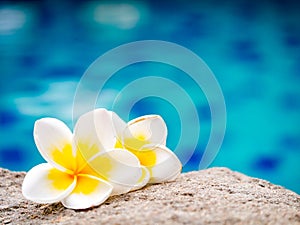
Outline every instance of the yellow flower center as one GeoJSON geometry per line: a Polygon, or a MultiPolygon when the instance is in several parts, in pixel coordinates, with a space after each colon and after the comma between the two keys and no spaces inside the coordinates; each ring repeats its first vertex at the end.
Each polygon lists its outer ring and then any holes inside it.
{"type": "Polygon", "coordinates": [[[65,144],[61,151],[60,149],[55,148],[52,152],[52,157],[54,161],[58,164],[71,171],[75,171],[76,169],[76,162],[74,159],[74,157],[72,151],[72,145],[70,144],[65,144]]]}
{"type": "Polygon", "coordinates": [[[89,178],[89,177],[81,175],[77,176],[77,184],[74,190],[73,189],[73,193],[77,193],[77,194],[81,193],[86,195],[91,193],[96,189],[99,184],[99,182],[97,180],[89,178]]]}
{"type": "Polygon", "coordinates": [[[141,164],[142,165],[148,167],[154,166],[156,162],[156,154],[154,150],[152,149],[141,149],[147,144],[149,144],[149,142],[147,141],[145,136],[141,134],[142,135],[138,135],[134,138],[128,138],[124,140],[124,145],[119,141],[118,140],[115,146],[117,148],[124,148],[134,154],[139,160],[141,164]]]}
{"type": "Polygon", "coordinates": [[[64,190],[68,188],[72,183],[74,180],[74,176],[70,174],[66,173],[64,173],[54,168],[52,169],[51,169],[48,175],[49,180],[53,181],[52,182],[53,187],[58,190],[64,190]]]}
{"type": "Polygon", "coordinates": [[[90,175],[102,178],[102,179],[107,180],[108,175],[112,168],[112,166],[109,161],[103,157],[99,157],[94,160],[98,165],[102,165],[102,175],[94,169],[93,166],[87,163],[88,159],[94,155],[99,151],[95,145],[89,146],[83,143],[79,143],[77,148],[76,156],[73,155],[72,148],[72,144],[66,144],[61,151],[55,148],[52,152],[52,156],[55,162],[67,169],[65,173],[58,170],[54,168],[49,172],[48,177],[52,182],[53,188],[60,190],[64,190],[69,187],[75,178],[77,181],[77,183],[73,193],[79,193],[88,194],[93,192],[97,186],[99,184],[97,180],[88,177],[87,175],[90,175]]]}

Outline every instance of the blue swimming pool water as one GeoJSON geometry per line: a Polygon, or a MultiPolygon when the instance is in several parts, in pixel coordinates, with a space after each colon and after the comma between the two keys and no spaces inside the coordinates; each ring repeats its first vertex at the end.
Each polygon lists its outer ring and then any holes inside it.
{"type": "MultiPolygon", "coordinates": [[[[59,118],[72,127],[72,104],[77,85],[88,66],[98,57],[113,48],[129,42],[147,39],[170,41],[186,47],[202,58],[214,73],[222,89],[225,99],[227,111],[227,124],[226,135],[222,146],[211,166],[225,166],[252,176],[263,178],[286,187],[300,193],[300,24],[300,4],[295,1],[227,1],[214,0],[198,2],[188,1],[76,1],[76,5],[70,1],[24,1],[0,3],[0,72],[1,76],[0,89],[0,166],[13,170],[26,170],[43,161],[36,148],[32,136],[33,123],[37,119],[47,116],[59,118]]],[[[135,80],[147,76],[157,76],[166,78],[177,83],[190,95],[200,117],[201,129],[200,137],[191,157],[182,170],[188,171],[197,169],[209,137],[211,122],[210,110],[205,95],[193,81],[181,71],[168,65],[148,62],[129,66],[119,71],[107,82],[97,106],[107,108],[124,87],[135,80]]],[[[157,113],[162,115],[169,127],[168,146],[175,150],[181,135],[178,108],[165,99],[152,96],[140,99],[130,110],[120,107],[119,113],[133,118],[144,114],[157,113]]],[[[184,109],[189,110],[186,101],[179,96],[177,103],[184,109]]],[[[189,144],[196,138],[191,135],[185,142],[186,149],[190,148],[189,144]]],[[[138,95],[148,83],[133,90],[138,95]]],[[[91,84],[91,90],[98,89],[91,84]]]]}

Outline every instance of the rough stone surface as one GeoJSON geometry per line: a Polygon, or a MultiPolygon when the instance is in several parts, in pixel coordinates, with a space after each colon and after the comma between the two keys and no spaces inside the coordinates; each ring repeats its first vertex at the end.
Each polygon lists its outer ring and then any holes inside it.
{"type": "Polygon", "coordinates": [[[65,209],[60,203],[50,204],[37,204],[24,199],[21,193],[21,186],[25,172],[12,172],[0,168],[0,224],[104,224],[251,224],[255,225],[262,224],[300,224],[300,196],[291,191],[263,180],[252,178],[225,168],[212,168],[206,170],[184,173],[174,182],[152,185],[148,186],[141,190],[122,195],[109,198],[103,205],[87,210],[75,210],[65,209]]]}

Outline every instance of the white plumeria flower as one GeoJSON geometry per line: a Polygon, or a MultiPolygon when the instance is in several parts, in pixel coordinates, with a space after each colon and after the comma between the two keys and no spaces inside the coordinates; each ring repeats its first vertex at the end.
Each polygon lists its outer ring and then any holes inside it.
{"type": "Polygon", "coordinates": [[[167,129],[165,122],[159,115],[148,115],[136,118],[137,119],[132,120],[126,124],[118,115],[113,112],[110,112],[111,114],[118,141],[115,147],[126,149],[136,155],[144,169],[143,172],[144,176],[144,180],[137,184],[134,189],[140,188],[147,183],[157,183],[175,180],[180,173],[182,168],[181,162],[173,152],[166,147],[167,129]]]}
{"type": "Polygon", "coordinates": [[[75,209],[83,209],[98,205],[102,203],[111,195],[126,193],[132,189],[142,176],[142,170],[139,161],[135,155],[122,149],[115,149],[116,140],[113,131],[109,113],[104,109],[98,109],[80,116],[75,126],[74,135],[64,123],[59,120],[52,118],[44,118],[36,121],[34,128],[34,139],[40,153],[47,162],[33,167],[26,175],[22,187],[22,192],[25,198],[38,203],[52,203],[60,201],[65,207],[75,209]]]}

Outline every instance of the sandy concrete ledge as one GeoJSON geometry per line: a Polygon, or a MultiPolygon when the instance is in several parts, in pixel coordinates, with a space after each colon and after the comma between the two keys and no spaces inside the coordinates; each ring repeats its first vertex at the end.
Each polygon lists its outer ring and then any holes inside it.
{"type": "Polygon", "coordinates": [[[98,207],[87,210],[76,211],[64,208],[60,203],[52,204],[36,204],[24,199],[21,193],[21,186],[25,173],[21,172],[12,172],[0,168],[0,224],[104,224],[209,224],[251,224],[255,225],[262,224],[300,224],[300,196],[291,191],[263,180],[252,178],[225,168],[212,168],[206,170],[184,173],[174,182],[148,186],[143,189],[120,196],[112,197],[105,203],[98,207]]]}

